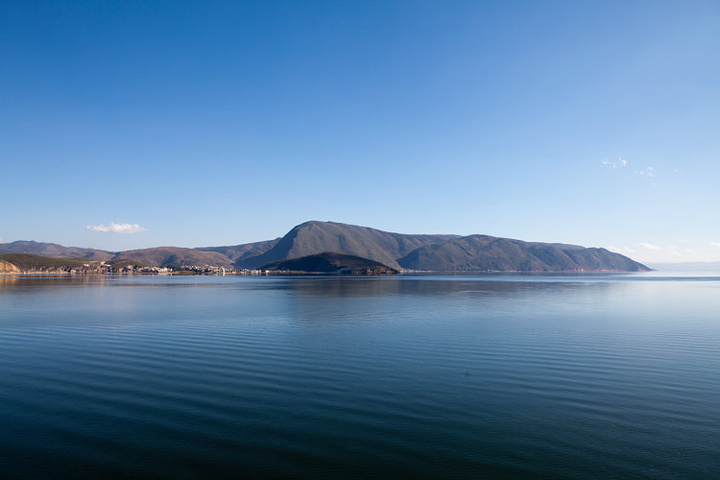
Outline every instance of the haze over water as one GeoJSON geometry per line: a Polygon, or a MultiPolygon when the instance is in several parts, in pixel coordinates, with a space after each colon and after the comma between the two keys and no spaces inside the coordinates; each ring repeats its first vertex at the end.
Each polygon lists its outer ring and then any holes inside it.
{"type": "Polygon", "coordinates": [[[0,465],[9,477],[73,477],[144,476],[174,478],[261,476],[526,477],[567,478],[596,477],[711,478],[720,476],[720,276],[670,276],[653,273],[628,275],[346,278],[330,277],[0,277],[0,465]]]}

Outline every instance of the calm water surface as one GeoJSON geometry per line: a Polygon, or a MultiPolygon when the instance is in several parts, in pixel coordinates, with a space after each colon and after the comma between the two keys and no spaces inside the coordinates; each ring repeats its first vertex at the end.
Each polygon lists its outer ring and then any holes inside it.
{"type": "Polygon", "coordinates": [[[0,277],[0,466],[8,478],[211,477],[345,477],[720,478],[720,277],[663,276],[653,272],[641,275],[568,277],[410,277],[379,278],[107,277],[44,278],[0,277]]]}

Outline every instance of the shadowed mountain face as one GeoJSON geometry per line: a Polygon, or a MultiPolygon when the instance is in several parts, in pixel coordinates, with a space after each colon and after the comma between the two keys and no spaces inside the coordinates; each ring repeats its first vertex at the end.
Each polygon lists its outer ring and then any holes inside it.
{"type": "Polygon", "coordinates": [[[335,252],[322,252],[322,253],[296,258],[276,261],[263,266],[262,269],[272,271],[282,272],[323,273],[328,273],[354,275],[396,275],[398,271],[380,263],[375,261],[351,255],[347,255],[335,252]]]}
{"type": "Polygon", "coordinates": [[[310,221],[296,226],[271,249],[265,253],[256,257],[249,257],[235,262],[236,266],[246,268],[256,268],[273,261],[306,256],[328,251],[337,252],[373,260],[393,268],[399,268],[397,260],[419,247],[459,237],[452,235],[409,235],[386,232],[370,228],[331,222],[310,221]]]}
{"type": "Polygon", "coordinates": [[[560,244],[532,243],[483,235],[473,235],[462,237],[455,235],[414,235],[385,232],[371,228],[332,222],[310,221],[295,227],[283,237],[273,240],[233,246],[209,247],[194,249],[171,247],[162,247],[120,252],[110,252],[34,242],[16,242],[0,245],[0,253],[27,253],[52,257],[80,257],[106,261],[126,259],[158,266],[214,266],[244,268],[257,268],[272,262],[318,254],[322,252],[336,252],[372,260],[392,268],[441,272],[456,271],[545,272],[580,271],[648,271],[647,267],[619,254],[602,249],[560,244]]]}

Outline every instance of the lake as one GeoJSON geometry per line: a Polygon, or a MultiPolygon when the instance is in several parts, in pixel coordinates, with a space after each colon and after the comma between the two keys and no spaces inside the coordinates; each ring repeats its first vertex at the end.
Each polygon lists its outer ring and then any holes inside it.
{"type": "Polygon", "coordinates": [[[321,277],[0,277],[0,467],[7,478],[101,478],[124,477],[179,478],[297,477],[558,478],[720,478],[720,276],[647,274],[574,276],[477,276],[357,278],[321,277]]]}

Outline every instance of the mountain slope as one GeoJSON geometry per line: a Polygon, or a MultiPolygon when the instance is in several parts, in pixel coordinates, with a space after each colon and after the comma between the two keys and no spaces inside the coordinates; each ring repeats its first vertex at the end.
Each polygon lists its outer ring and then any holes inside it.
{"type": "Polygon", "coordinates": [[[421,246],[441,242],[458,236],[452,235],[411,235],[385,232],[371,228],[332,222],[309,221],[295,227],[282,238],[273,248],[258,256],[245,258],[235,262],[236,267],[255,268],[274,261],[311,255],[322,252],[331,251],[373,260],[393,268],[399,268],[396,259],[404,256],[421,246]]]}
{"type": "Polygon", "coordinates": [[[404,269],[435,271],[504,271],[527,272],[596,271],[648,271],[647,267],[619,254],[596,248],[587,248],[571,245],[536,243],[530,243],[517,240],[480,235],[471,235],[428,246],[420,247],[397,261],[404,269]]]}

